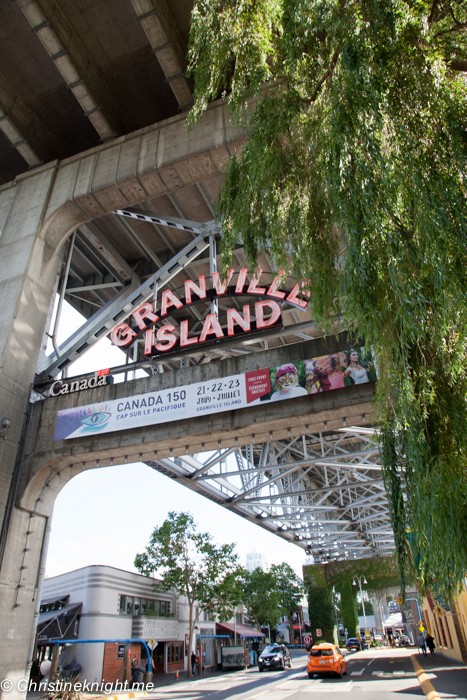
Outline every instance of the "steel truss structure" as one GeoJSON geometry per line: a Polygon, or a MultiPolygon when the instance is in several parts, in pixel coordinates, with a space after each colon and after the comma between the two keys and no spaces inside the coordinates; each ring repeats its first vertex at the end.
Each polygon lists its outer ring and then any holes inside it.
{"type": "Polygon", "coordinates": [[[374,440],[373,430],[355,427],[332,432],[304,435],[286,440],[275,440],[271,432],[269,442],[219,450],[215,453],[156,460],[147,464],[152,467],[288,541],[293,542],[311,554],[316,563],[374,556],[388,553],[394,549],[394,538],[391,526],[378,445],[374,440]]]}

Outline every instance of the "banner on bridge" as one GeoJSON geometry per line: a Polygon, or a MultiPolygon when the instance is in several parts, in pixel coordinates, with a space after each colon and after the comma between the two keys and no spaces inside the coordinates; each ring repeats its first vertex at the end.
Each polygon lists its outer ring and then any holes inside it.
{"type": "Polygon", "coordinates": [[[54,440],[69,439],[136,428],[220,413],[278,400],[287,400],[343,388],[376,380],[376,370],[371,356],[363,347],[318,357],[288,362],[282,365],[225,377],[127,397],[59,411],[57,415],[54,440]]]}

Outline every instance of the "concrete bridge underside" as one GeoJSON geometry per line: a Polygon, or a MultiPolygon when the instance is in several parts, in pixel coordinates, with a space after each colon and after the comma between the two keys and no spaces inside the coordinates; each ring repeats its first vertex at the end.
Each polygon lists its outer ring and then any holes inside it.
{"type": "MultiPolygon", "coordinates": [[[[243,133],[229,124],[223,104],[215,103],[192,133],[187,132],[182,115],[110,142],[78,156],[40,166],[0,188],[0,416],[8,416],[12,422],[0,456],[0,508],[3,515],[0,550],[0,676],[16,682],[27,676],[34,646],[33,626],[38,609],[48,519],[56,496],[65,483],[81,470],[141,460],[287,539],[313,551],[318,558],[331,552],[330,540],[351,544],[352,556],[385,550],[384,534],[388,531],[387,509],[377,451],[364,434],[350,430],[351,426],[370,425],[373,388],[371,384],[225,414],[89,438],[52,442],[56,411],[78,401],[90,403],[126,395],[131,390],[139,393],[279,364],[307,352],[313,356],[337,349],[336,341],[308,341],[259,353],[230,358],[85,392],[85,396],[71,395],[30,404],[31,391],[59,269],[63,261],[65,242],[77,228],[90,225],[121,207],[146,206],[160,214],[174,214],[164,209],[173,195],[187,204],[188,215],[201,222],[213,217],[207,205],[202,217],[191,188],[215,196],[227,160],[246,140],[243,133]]],[[[20,692],[10,692],[8,698],[20,697],[20,692]]]]}

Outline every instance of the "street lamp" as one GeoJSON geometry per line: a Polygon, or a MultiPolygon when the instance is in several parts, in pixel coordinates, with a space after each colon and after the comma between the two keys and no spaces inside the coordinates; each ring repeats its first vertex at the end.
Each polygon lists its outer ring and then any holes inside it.
{"type": "Polygon", "coordinates": [[[352,581],[352,585],[357,585],[359,586],[362,602],[363,614],[364,618],[365,630],[367,629],[367,622],[364,603],[363,597],[363,593],[362,584],[365,585],[367,584],[366,578],[363,576],[355,576],[352,581]]]}

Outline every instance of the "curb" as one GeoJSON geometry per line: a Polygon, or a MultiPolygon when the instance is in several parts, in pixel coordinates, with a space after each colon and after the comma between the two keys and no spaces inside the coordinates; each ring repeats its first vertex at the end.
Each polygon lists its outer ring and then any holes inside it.
{"type": "Polygon", "coordinates": [[[414,668],[416,674],[423,692],[429,700],[440,700],[440,696],[429,679],[427,675],[421,666],[418,660],[414,654],[411,657],[414,668]]]}

